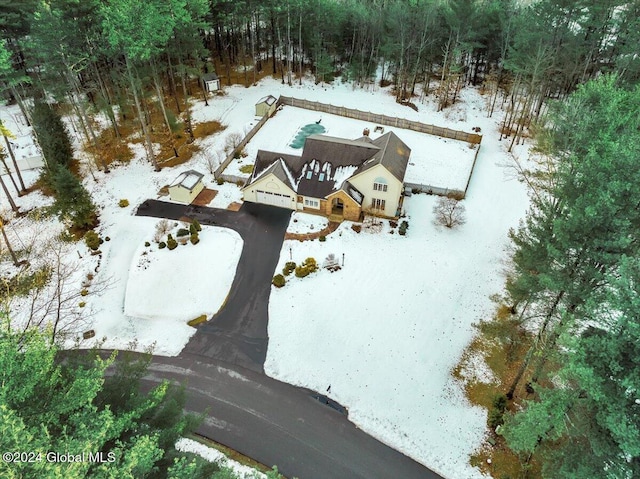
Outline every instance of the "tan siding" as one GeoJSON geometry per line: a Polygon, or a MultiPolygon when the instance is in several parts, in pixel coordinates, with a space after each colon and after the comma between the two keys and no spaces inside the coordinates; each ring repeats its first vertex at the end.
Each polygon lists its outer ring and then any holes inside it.
{"type": "Polygon", "coordinates": [[[403,188],[403,184],[382,165],[376,165],[376,166],[350,178],[349,182],[363,194],[362,210],[366,212],[372,211],[376,212],[378,210],[371,210],[372,200],[373,198],[385,200],[385,210],[378,212],[384,216],[395,218],[403,188]],[[383,177],[387,182],[387,192],[374,190],[374,182],[377,177],[383,177]]]}
{"type": "Polygon", "coordinates": [[[179,185],[169,187],[169,193],[172,200],[187,204],[190,204],[204,188],[204,183],[200,180],[196,185],[193,190],[189,190],[179,185]]]}

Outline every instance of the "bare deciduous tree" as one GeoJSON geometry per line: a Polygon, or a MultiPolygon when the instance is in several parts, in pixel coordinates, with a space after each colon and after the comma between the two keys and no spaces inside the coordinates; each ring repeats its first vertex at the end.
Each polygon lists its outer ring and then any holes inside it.
{"type": "Polygon", "coordinates": [[[77,336],[86,329],[91,315],[84,307],[88,295],[98,295],[108,289],[110,281],[109,277],[97,280],[92,277],[91,281],[81,281],[86,277],[85,264],[82,258],[74,252],[75,244],[65,242],[57,238],[48,242],[44,248],[30,258],[31,267],[23,269],[13,283],[13,287],[8,285],[3,292],[9,310],[13,312],[12,317],[15,317],[15,328],[25,332],[30,328],[46,329],[53,343],[77,336]],[[28,292],[19,292],[16,288],[29,287],[28,292]]]}
{"type": "Polygon", "coordinates": [[[450,197],[440,197],[433,209],[435,216],[434,223],[450,228],[464,224],[466,220],[465,215],[465,207],[457,199],[450,197]]]}

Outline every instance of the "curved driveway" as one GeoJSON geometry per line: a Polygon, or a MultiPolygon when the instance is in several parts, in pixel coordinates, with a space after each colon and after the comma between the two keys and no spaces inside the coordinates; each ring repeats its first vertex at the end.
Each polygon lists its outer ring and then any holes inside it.
{"type": "Polygon", "coordinates": [[[207,410],[207,416],[197,432],[268,465],[276,464],[284,475],[301,479],[443,479],[424,466],[361,431],[342,414],[315,399],[313,391],[293,386],[267,377],[263,371],[268,341],[267,328],[269,299],[272,275],[277,263],[291,212],[283,209],[245,202],[239,212],[147,200],[138,209],[138,215],[179,220],[183,218],[197,219],[201,224],[223,226],[237,231],[245,241],[230,293],[225,304],[212,320],[200,327],[178,357],[154,357],[145,380],[148,386],[164,379],[186,384],[188,410],[200,413],[207,410]]]}

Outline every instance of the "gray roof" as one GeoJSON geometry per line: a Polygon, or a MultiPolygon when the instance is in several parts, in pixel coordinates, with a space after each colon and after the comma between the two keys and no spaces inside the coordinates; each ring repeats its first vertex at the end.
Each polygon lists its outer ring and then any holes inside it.
{"type": "Polygon", "coordinates": [[[267,95],[259,100],[256,104],[266,103],[266,104],[270,106],[278,100],[273,96],[271,95],[267,95]]]}
{"type": "Polygon", "coordinates": [[[170,185],[170,187],[176,186],[180,186],[189,190],[191,190],[203,179],[204,175],[194,170],[188,170],[181,173],[170,185]]]}
{"type": "Polygon", "coordinates": [[[351,140],[322,135],[310,135],[306,140],[303,150],[302,156],[298,156],[260,150],[259,149],[250,183],[251,183],[271,172],[300,195],[316,198],[324,198],[333,192],[342,189],[359,203],[361,204],[363,195],[349,183],[347,179],[378,164],[382,164],[402,182],[407,167],[410,150],[396,135],[390,132],[375,140],[365,137],[355,140],[351,140]]]}
{"type": "Polygon", "coordinates": [[[219,78],[216,73],[212,72],[211,73],[207,73],[202,76],[202,80],[205,82],[219,79],[219,78]]]}
{"type": "Polygon", "coordinates": [[[356,174],[367,170],[379,164],[384,166],[401,182],[403,182],[406,170],[408,165],[408,161],[411,151],[409,147],[393,132],[389,132],[373,141],[373,144],[379,147],[380,151],[375,154],[370,161],[363,162],[356,174]]]}

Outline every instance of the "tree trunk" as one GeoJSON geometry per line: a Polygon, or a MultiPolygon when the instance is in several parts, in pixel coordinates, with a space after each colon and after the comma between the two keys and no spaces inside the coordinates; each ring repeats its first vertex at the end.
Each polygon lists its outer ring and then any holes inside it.
{"type": "Polygon", "coordinates": [[[2,175],[0,175],[0,184],[7,198],[12,209],[16,214],[19,213],[19,209],[15,202],[14,201],[3,179],[2,180],[2,175]]]}
{"type": "Polygon", "coordinates": [[[20,197],[26,190],[26,188],[19,168],[17,162],[13,149],[6,135],[3,134],[6,146],[10,156],[20,183],[21,187],[21,191],[18,193],[20,197]]]}
{"type": "MultiPolygon", "coordinates": [[[[11,246],[5,231],[4,227],[4,223],[1,218],[0,221],[0,230],[5,241],[5,243],[10,254],[12,258],[13,262],[16,267],[20,266],[21,263],[19,262],[15,253],[11,246]]],[[[4,186],[4,182],[2,182],[3,188],[4,186]]],[[[0,181],[2,181],[1,179],[0,177],[0,181]]]]}
{"type": "Polygon", "coordinates": [[[150,136],[145,120],[141,106],[136,83],[132,71],[128,56],[125,55],[125,61],[130,84],[134,97],[135,104],[145,141],[147,154],[148,159],[153,163],[156,172],[161,170],[157,162],[150,136]]]}

